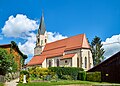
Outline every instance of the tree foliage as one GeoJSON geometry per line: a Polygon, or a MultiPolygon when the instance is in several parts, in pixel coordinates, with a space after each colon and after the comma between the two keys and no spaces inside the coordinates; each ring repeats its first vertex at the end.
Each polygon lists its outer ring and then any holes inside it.
{"type": "Polygon", "coordinates": [[[3,75],[4,75],[8,72],[15,72],[17,69],[17,65],[15,61],[14,60],[14,56],[13,55],[8,53],[7,50],[0,48],[0,74],[3,75]]]}
{"type": "Polygon", "coordinates": [[[102,41],[99,37],[95,36],[96,37],[92,40],[91,45],[92,54],[93,60],[93,64],[96,65],[103,61],[104,59],[104,55],[103,57],[104,51],[105,53],[103,46],[102,48],[103,44],[101,43],[102,41]]]}

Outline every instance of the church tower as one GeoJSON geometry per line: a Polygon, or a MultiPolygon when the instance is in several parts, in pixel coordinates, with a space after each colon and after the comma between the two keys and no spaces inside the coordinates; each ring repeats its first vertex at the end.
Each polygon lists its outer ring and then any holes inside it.
{"type": "Polygon", "coordinates": [[[38,32],[36,36],[36,47],[34,49],[34,55],[40,55],[43,50],[45,45],[46,45],[47,41],[47,34],[44,21],[44,17],[43,12],[41,18],[41,19],[39,27],[38,32]]]}

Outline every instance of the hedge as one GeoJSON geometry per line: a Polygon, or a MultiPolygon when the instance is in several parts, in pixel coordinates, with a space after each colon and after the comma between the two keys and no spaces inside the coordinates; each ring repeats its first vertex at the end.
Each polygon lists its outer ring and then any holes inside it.
{"type": "MultiPolygon", "coordinates": [[[[78,73],[79,71],[83,71],[83,69],[82,68],[70,67],[51,67],[47,68],[52,72],[54,72],[59,76],[57,77],[61,79],[66,76],[63,75],[69,75],[70,75],[73,80],[77,80],[78,73]]],[[[69,76],[67,76],[67,77],[68,77],[69,76]]]]}
{"type": "Polygon", "coordinates": [[[101,72],[87,72],[87,77],[85,78],[89,81],[92,81],[101,82],[101,72]]]}
{"type": "Polygon", "coordinates": [[[78,74],[78,80],[80,80],[85,81],[86,79],[86,72],[84,71],[80,71],[78,74]]]}

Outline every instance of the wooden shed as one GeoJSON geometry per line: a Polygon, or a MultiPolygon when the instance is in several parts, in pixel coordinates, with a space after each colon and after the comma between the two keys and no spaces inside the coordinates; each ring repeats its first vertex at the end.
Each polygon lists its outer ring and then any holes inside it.
{"type": "Polygon", "coordinates": [[[120,50],[119,52],[115,54],[101,63],[97,65],[86,72],[93,72],[97,71],[101,72],[101,80],[105,82],[111,82],[120,83],[120,50]]]}

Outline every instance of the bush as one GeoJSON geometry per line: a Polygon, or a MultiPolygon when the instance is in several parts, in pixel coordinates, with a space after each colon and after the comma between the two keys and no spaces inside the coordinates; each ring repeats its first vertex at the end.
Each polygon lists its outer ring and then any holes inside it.
{"type": "Polygon", "coordinates": [[[0,86],[4,86],[4,83],[0,82],[0,86]]]}
{"type": "Polygon", "coordinates": [[[48,70],[48,68],[40,68],[40,67],[34,67],[34,68],[29,69],[29,72],[30,72],[30,76],[32,80],[38,80],[41,79],[41,80],[50,80],[50,76],[52,77],[53,76],[56,74],[55,73],[48,70]],[[49,75],[51,75],[49,76],[49,75]]]}
{"type": "Polygon", "coordinates": [[[88,81],[92,81],[101,82],[101,72],[87,72],[87,79],[88,81]]]}
{"type": "Polygon", "coordinates": [[[19,74],[28,75],[29,75],[29,72],[24,70],[19,72],[21,73],[19,74]]]}
{"type": "Polygon", "coordinates": [[[70,67],[50,67],[48,68],[51,72],[55,72],[58,76],[58,78],[62,79],[62,76],[65,75],[70,75],[71,76],[73,80],[77,80],[78,73],[79,71],[83,71],[83,69],[82,68],[70,67]]]}
{"type": "Polygon", "coordinates": [[[20,72],[19,82],[22,83],[23,83],[23,78],[25,74],[26,76],[26,81],[27,83],[30,82],[29,72],[24,70],[20,72]]]}
{"type": "Polygon", "coordinates": [[[86,79],[86,72],[84,71],[80,71],[78,74],[78,80],[82,80],[85,81],[86,79]]]}
{"type": "Polygon", "coordinates": [[[61,79],[66,80],[72,80],[72,77],[69,75],[62,75],[61,79]]]}

